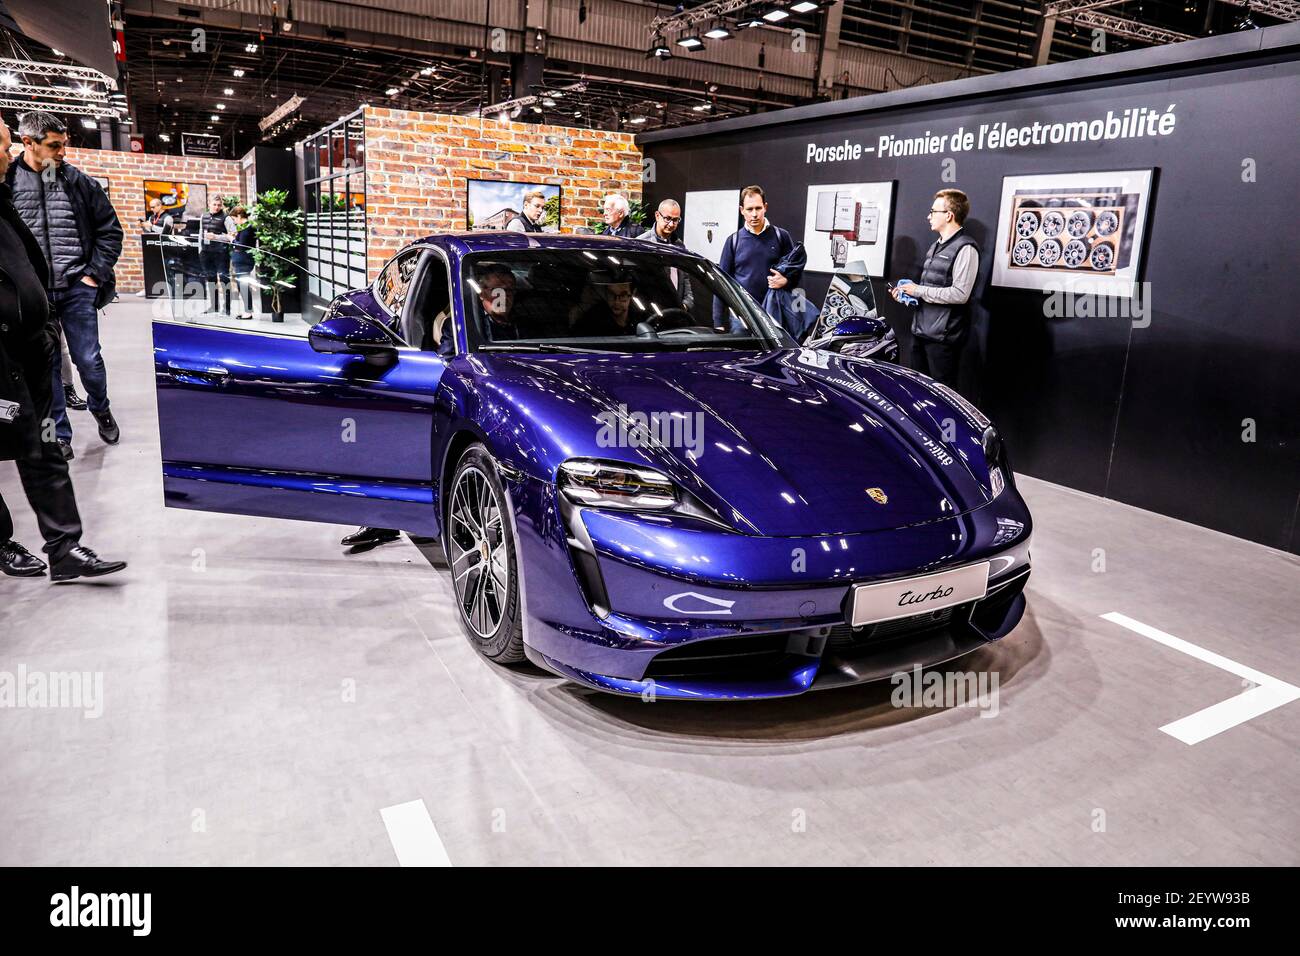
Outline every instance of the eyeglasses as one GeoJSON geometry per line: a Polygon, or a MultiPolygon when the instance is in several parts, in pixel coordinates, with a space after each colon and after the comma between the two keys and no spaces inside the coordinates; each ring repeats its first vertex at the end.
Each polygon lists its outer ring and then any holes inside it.
{"type": "Polygon", "coordinates": [[[928,215],[940,214],[950,212],[946,209],[932,209],[928,211],[928,215]]]}
{"type": "Polygon", "coordinates": [[[670,217],[666,216],[660,213],[656,213],[663,221],[667,223],[671,223],[675,224],[681,222],[681,216],[674,217],[670,217]]]}

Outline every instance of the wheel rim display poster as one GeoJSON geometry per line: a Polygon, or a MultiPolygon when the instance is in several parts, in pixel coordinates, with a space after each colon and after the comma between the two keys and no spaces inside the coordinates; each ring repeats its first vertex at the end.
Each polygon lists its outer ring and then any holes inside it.
{"type": "Polygon", "coordinates": [[[1153,170],[1139,170],[1004,177],[992,276],[993,285],[1042,291],[1131,297],[1139,277],[1153,170]]]}

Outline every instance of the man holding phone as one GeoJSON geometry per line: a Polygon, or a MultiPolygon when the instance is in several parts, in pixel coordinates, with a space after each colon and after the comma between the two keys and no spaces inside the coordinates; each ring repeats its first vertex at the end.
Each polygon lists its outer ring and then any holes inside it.
{"type": "Polygon", "coordinates": [[[971,207],[965,192],[955,189],[942,189],[935,194],[927,216],[930,228],[940,236],[927,251],[919,283],[903,279],[889,290],[896,301],[917,305],[912,324],[912,345],[909,364],[913,368],[952,388],[956,389],[961,357],[969,332],[969,303],[979,271],[979,246],[964,230],[963,225],[971,207]]]}

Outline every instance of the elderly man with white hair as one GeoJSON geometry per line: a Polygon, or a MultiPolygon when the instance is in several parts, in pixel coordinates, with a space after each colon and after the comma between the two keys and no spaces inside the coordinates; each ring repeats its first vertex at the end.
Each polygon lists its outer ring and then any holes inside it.
{"type": "Polygon", "coordinates": [[[615,193],[610,193],[604,198],[603,209],[604,227],[601,234],[630,238],[634,238],[640,234],[641,228],[631,221],[629,215],[629,202],[625,196],[615,193]]]}

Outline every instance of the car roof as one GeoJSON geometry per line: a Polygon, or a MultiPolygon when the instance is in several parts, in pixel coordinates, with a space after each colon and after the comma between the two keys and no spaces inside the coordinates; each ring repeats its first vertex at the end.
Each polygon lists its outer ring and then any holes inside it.
{"type": "MultiPolygon", "coordinates": [[[[458,256],[474,253],[487,252],[521,251],[532,249],[582,250],[593,251],[664,251],[662,245],[651,241],[599,235],[546,234],[491,230],[438,233],[427,236],[416,243],[437,245],[458,256]]],[[[674,251],[686,253],[684,247],[676,246],[674,251]]]]}

